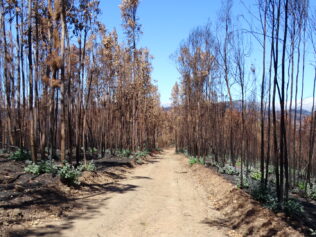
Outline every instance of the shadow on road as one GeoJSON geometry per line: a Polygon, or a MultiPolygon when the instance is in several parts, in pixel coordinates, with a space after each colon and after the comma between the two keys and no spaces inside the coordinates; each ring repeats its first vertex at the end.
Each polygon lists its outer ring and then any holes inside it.
{"type": "MultiPolygon", "coordinates": [[[[63,216],[63,209],[59,215],[61,216],[64,223],[56,225],[51,224],[35,229],[31,228],[29,229],[17,230],[9,232],[8,235],[10,237],[39,236],[60,236],[62,231],[64,230],[73,228],[74,220],[79,219],[90,219],[99,214],[99,210],[100,206],[106,206],[106,201],[111,198],[107,197],[101,200],[99,198],[96,202],[90,198],[106,194],[113,193],[120,193],[120,194],[136,190],[139,186],[128,184],[110,183],[108,184],[95,184],[91,185],[87,184],[82,184],[85,186],[89,186],[89,188],[94,194],[78,198],[68,198],[60,193],[56,193],[38,192],[34,193],[35,198],[30,202],[22,203],[16,207],[21,208],[25,208],[32,205],[42,205],[41,208],[48,208],[52,205],[71,204],[72,210],[71,215],[63,216]]],[[[5,208],[14,208],[9,206],[5,208]]]]}

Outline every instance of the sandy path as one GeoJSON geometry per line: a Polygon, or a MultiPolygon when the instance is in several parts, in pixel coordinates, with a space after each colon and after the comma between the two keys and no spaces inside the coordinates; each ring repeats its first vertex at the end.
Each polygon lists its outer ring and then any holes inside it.
{"type": "Polygon", "coordinates": [[[222,228],[211,227],[202,222],[205,220],[215,219],[220,217],[220,213],[207,205],[207,195],[201,186],[196,183],[190,172],[187,162],[182,156],[174,154],[174,150],[168,150],[158,156],[154,163],[142,166],[137,168],[131,173],[127,179],[120,183],[124,186],[133,188],[123,193],[118,193],[106,194],[95,199],[88,200],[86,201],[95,202],[96,207],[99,203],[96,214],[80,218],[73,219],[71,223],[64,223],[57,233],[49,232],[48,236],[66,236],[85,237],[89,236],[104,237],[120,236],[124,237],[161,236],[226,236],[227,231],[222,228]]]}
{"type": "Polygon", "coordinates": [[[283,215],[276,215],[256,202],[246,193],[225,180],[214,171],[201,165],[188,166],[188,160],[182,155],[176,155],[172,149],[164,151],[161,155],[150,160],[148,164],[127,170],[125,175],[126,179],[122,179],[118,182],[108,183],[100,185],[96,183],[91,185],[105,191],[94,192],[77,198],[75,202],[78,208],[73,210],[62,219],[53,216],[51,219],[36,221],[31,229],[27,226],[8,235],[9,237],[44,236],[55,237],[59,236],[70,237],[135,237],[160,236],[184,237],[209,236],[213,237],[222,236],[236,237],[245,236],[278,236],[282,237],[293,236],[302,236],[281,219],[283,215]]]}

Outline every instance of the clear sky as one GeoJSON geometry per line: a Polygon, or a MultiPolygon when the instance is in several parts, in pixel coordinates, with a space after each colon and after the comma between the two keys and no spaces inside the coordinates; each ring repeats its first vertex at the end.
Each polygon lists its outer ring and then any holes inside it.
{"type": "MultiPolygon", "coordinates": [[[[141,0],[138,12],[139,19],[142,26],[143,35],[140,37],[139,46],[148,47],[151,53],[154,57],[153,62],[153,69],[152,78],[157,82],[161,98],[162,105],[169,103],[169,99],[172,87],[179,77],[174,61],[169,56],[174,53],[179,46],[180,42],[187,37],[191,30],[195,27],[203,24],[216,15],[221,4],[221,0],[141,0]]],[[[110,29],[116,28],[120,36],[120,40],[123,40],[121,24],[120,11],[118,7],[120,0],[101,0],[101,8],[102,14],[101,19],[104,24],[110,29]]]]}
{"type": "MultiPolygon", "coordinates": [[[[218,17],[218,13],[221,7],[222,0],[140,0],[138,12],[139,21],[142,26],[143,35],[141,36],[137,47],[147,47],[154,57],[153,62],[153,69],[152,78],[157,83],[161,97],[161,104],[166,105],[170,103],[171,89],[180,76],[178,72],[174,61],[170,57],[177,49],[182,40],[186,39],[193,28],[207,23],[209,20],[215,24],[218,17]]],[[[101,0],[100,6],[102,13],[101,20],[109,30],[115,28],[118,32],[121,41],[125,40],[125,36],[122,33],[121,21],[119,5],[121,0],[101,0]]],[[[244,5],[240,4],[240,0],[234,0],[234,15],[242,14],[247,15],[247,11],[244,5]]],[[[311,96],[312,78],[310,78],[306,84],[304,91],[306,98],[311,96]]],[[[253,58],[251,63],[255,63],[258,69],[261,64],[261,55],[259,59],[253,58]]],[[[252,4],[246,7],[253,8],[256,1],[252,0],[243,0],[243,2],[252,4]]],[[[260,70],[257,69],[258,81],[260,77],[260,70]]],[[[314,77],[311,72],[309,77],[314,77]]]]}

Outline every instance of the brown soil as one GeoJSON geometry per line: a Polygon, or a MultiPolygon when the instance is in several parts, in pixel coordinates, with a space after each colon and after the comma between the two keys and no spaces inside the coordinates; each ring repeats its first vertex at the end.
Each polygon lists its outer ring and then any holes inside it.
{"type": "Polygon", "coordinates": [[[294,230],[288,224],[282,220],[284,218],[284,214],[276,214],[266,208],[262,207],[257,201],[253,200],[249,194],[242,190],[241,190],[222,177],[213,170],[207,168],[201,165],[194,165],[191,170],[193,175],[206,190],[208,194],[209,203],[212,207],[221,212],[223,216],[217,219],[211,218],[204,222],[210,226],[216,226],[219,228],[229,227],[241,236],[302,236],[300,233],[294,230]]]}
{"type": "MultiPolygon", "coordinates": [[[[270,211],[262,207],[247,194],[225,180],[213,171],[201,165],[189,166],[187,159],[182,155],[177,155],[170,149],[160,155],[148,159],[147,164],[132,170],[127,167],[116,166],[105,169],[93,174],[84,174],[82,178],[83,186],[79,189],[66,188],[61,184],[57,187],[55,182],[49,189],[49,193],[45,193],[45,189],[35,189],[29,188],[33,195],[23,195],[32,198],[31,201],[24,200],[13,214],[15,222],[19,217],[23,221],[7,228],[6,236],[108,236],[189,236],[302,236],[290,227],[279,217],[270,211]],[[28,213],[34,213],[25,221],[25,207],[28,213]]],[[[5,212],[12,213],[15,198],[0,203],[5,212]]],[[[13,193],[17,192],[16,186],[13,193]]]]}
{"type": "Polygon", "coordinates": [[[80,178],[81,185],[77,187],[70,187],[62,183],[58,177],[51,174],[44,174],[36,176],[24,172],[25,162],[18,162],[7,159],[7,157],[0,157],[0,236],[25,236],[30,228],[38,226],[45,222],[45,223],[64,218],[74,218],[77,214],[91,209],[91,205],[87,201],[91,197],[107,193],[124,191],[127,188],[118,183],[119,180],[124,179],[134,165],[128,161],[120,159],[112,159],[107,158],[96,161],[97,172],[84,172],[80,178]]]}

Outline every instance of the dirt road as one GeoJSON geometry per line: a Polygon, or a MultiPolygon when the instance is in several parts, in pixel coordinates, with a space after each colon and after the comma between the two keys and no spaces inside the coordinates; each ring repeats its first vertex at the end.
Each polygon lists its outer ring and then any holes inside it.
{"type": "Polygon", "coordinates": [[[41,228],[41,234],[45,233],[49,236],[102,237],[123,236],[121,237],[164,236],[226,236],[223,229],[219,230],[215,227],[210,227],[202,222],[206,219],[215,218],[219,217],[220,213],[207,206],[207,195],[200,185],[197,185],[192,177],[186,160],[182,157],[174,154],[174,150],[167,150],[156,158],[150,164],[139,167],[132,172],[127,179],[121,182],[122,187],[126,187],[125,191],[103,195],[86,200],[86,201],[95,203],[90,212],[81,217],[62,223],[55,223],[46,230],[41,228]]]}
{"type": "Polygon", "coordinates": [[[176,155],[173,150],[166,150],[157,157],[151,160],[149,164],[138,167],[128,174],[126,179],[120,182],[118,187],[109,192],[82,200],[82,204],[88,206],[85,213],[78,214],[61,221],[37,228],[28,233],[27,236],[38,236],[111,237],[125,237],[170,236],[174,237],[209,236],[213,237],[222,236],[300,236],[269,211],[260,207],[260,205],[238,190],[209,169],[202,166],[190,167],[183,155],[176,155]]]}

